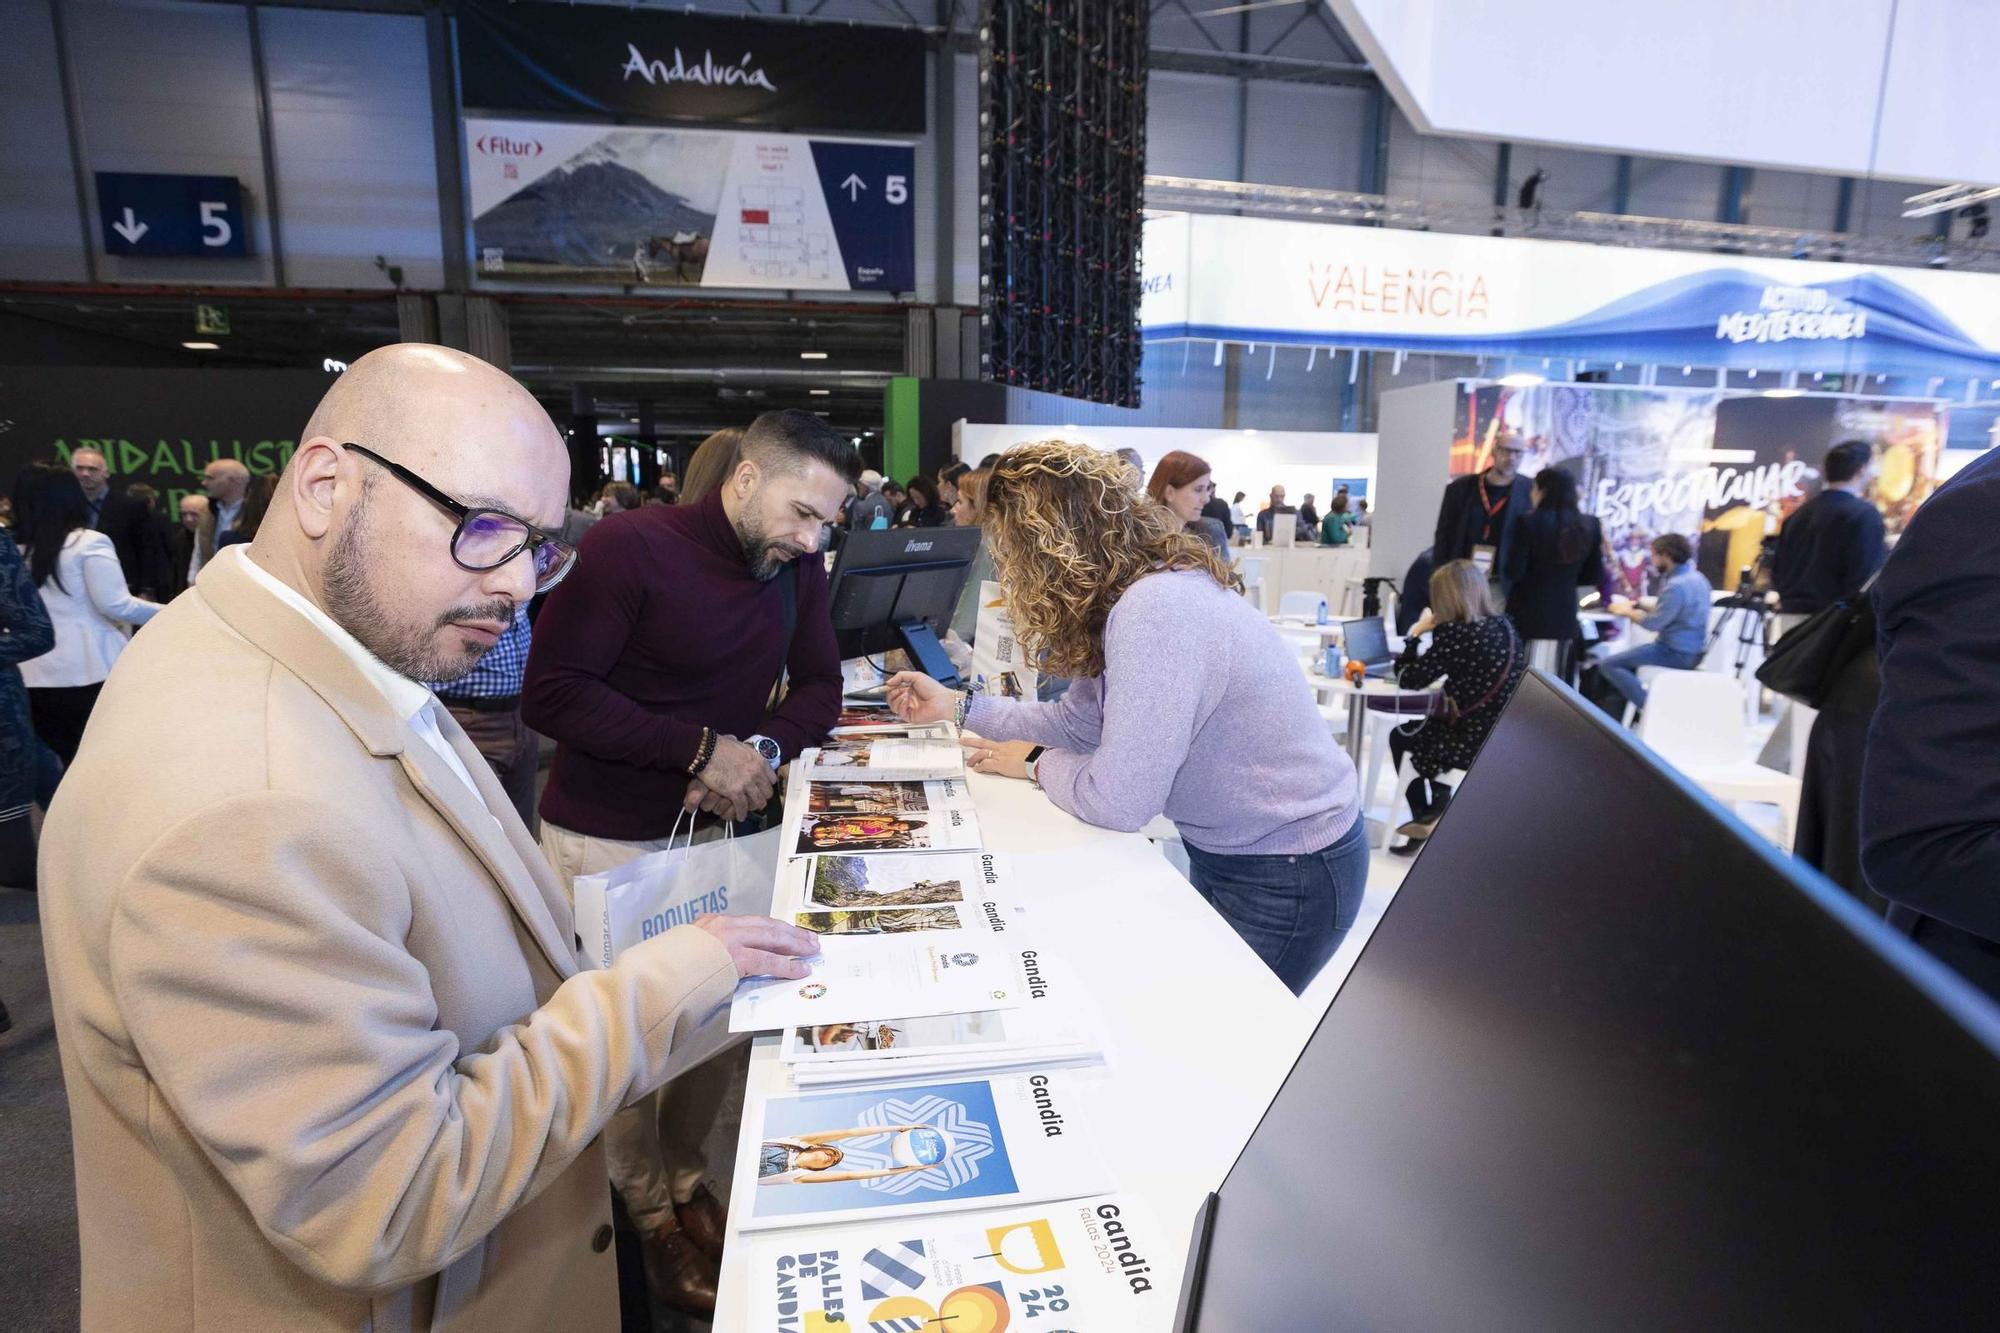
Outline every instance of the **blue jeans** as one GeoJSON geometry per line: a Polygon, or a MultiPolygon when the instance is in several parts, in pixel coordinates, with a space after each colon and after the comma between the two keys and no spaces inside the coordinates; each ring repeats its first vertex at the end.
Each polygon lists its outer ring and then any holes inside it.
{"type": "Polygon", "coordinates": [[[1645,706],[1647,692],[1636,674],[1638,667],[1655,666],[1684,670],[1696,669],[1701,661],[1701,653],[1673,650],[1656,641],[1603,658],[1597,664],[1599,672],[1624,698],[1638,708],[1645,706]]]}
{"type": "Polygon", "coordinates": [[[1207,852],[1185,843],[1193,886],[1295,995],[1302,992],[1334,952],[1359,913],[1368,874],[1369,856],[1364,817],[1358,813],[1351,828],[1334,842],[1318,851],[1296,855],[1230,855],[1207,852]]]}

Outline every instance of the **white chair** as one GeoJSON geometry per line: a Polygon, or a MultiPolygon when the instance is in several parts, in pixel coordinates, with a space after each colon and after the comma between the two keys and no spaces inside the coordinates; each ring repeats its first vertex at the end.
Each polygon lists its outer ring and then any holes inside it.
{"type": "Polygon", "coordinates": [[[1243,583],[1245,596],[1263,612],[1268,613],[1264,575],[1268,557],[1239,556],[1235,568],[1243,583]]]}
{"type": "MultiPolygon", "coordinates": [[[[1650,692],[1653,681],[1664,672],[1676,669],[1655,665],[1645,665],[1639,667],[1635,673],[1642,686],[1650,692]]],[[[1637,705],[1628,702],[1625,706],[1622,717],[1622,724],[1629,729],[1639,711],[1637,705]]]]}
{"type": "Polygon", "coordinates": [[[1652,681],[1639,738],[1687,778],[1723,804],[1768,803],[1778,808],[1782,833],[1780,844],[1788,852],[1792,844],[1801,794],[1800,778],[1765,767],[1747,759],[1748,735],[1743,719],[1743,683],[1735,675],[1703,671],[1663,671],[1652,681]]]}
{"type": "Polygon", "coordinates": [[[1281,617],[1297,617],[1315,621],[1323,619],[1328,609],[1327,599],[1321,593],[1310,591],[1291,591],[1281,595],[1278,612],[1281,617]]]}

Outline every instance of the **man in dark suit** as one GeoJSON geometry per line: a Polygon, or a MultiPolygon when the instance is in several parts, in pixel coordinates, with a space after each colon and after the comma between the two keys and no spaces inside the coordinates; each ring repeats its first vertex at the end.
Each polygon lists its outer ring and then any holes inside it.
{"type": "Polygon", "coordinates": [[[1880,700],[1869,727],[1860,805],[1861,865],[1870,887],[1890,901],[1889,921],[1990,995],[2000,999],[2000,572],[2000,451],[1991,451],[1949,480],[1917,512],[1884,567],[1873,591],[1881,683],[1880,700]]]}
{"type": "Polygon", "coordinates": [[[1500,581],[1509,561],[1515,527],[1531,508],[1530,482],[1518,472],[1524,455],[1523,442],[1515,435],[1500,435],[1492,443],[1488,466],[1482,471],[1456,479],[1447,485],[1440,507],[1432,549],[1436,566],[1458,559],[1471,559],[1483,565],[1491,580],[1500,581]]]}
{"type": "Polygon", "coordinates": [[[204,532],[210,521],[210,502],[204,494],[192,493],[181,497],[179,508],[179,521],[173,528],[169,545],[171,580],[167,595],[170,599],[192,585],[202,562],[213,555],[212,534],[208,536],[208,549],[203,550],[204,532]]]}
{"type": "Polygon", "coordinates": [[[71,452],[71,468],[83,490],[92,528],[110,537],[115,548],[130,591],[143,598],[159,599],[169,583],[168,553],[150,510],[111,487],[107,460],[101,450],[85,447],[71,452]]]}
{"type": "Polygon", "coordinates": [[[1864,497],[1872,474],[1873,449],[1866,441],[1848,440],[1830,448],[1823,463],[1824,489],[1792,514],[1780,532],[1774,557],[1773,584],[1781,599],[1781,612],[1787,615],[1810,615],[1838,602],[1852,600],[1885,559],[1885,525],[1878,509],[1864,497]]]}

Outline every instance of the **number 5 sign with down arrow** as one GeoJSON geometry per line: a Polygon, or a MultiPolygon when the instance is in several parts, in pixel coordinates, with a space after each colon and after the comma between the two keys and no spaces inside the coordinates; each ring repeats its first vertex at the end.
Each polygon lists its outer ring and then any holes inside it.
{"type": "Polygon", "coordinates": [[[235,178],[143,173],[97,172],[95,177],[105,254],[119,256],[245,257],[248,253],[241,185],[235,178]]]}

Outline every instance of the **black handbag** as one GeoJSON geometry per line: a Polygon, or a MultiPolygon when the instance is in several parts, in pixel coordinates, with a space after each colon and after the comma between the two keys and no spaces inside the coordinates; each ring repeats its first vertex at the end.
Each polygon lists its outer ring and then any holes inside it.
{"type": "Polygon", "coordinates": [[[1820,709],[1842,670],[1862,651],[1874,651],[1875,621],[1866,585],[1855,600],[1836,603],[1817,612],[1779,639],[1755,674],[1758,681],[1770,689],[1815,710],[1820,709]]]}

